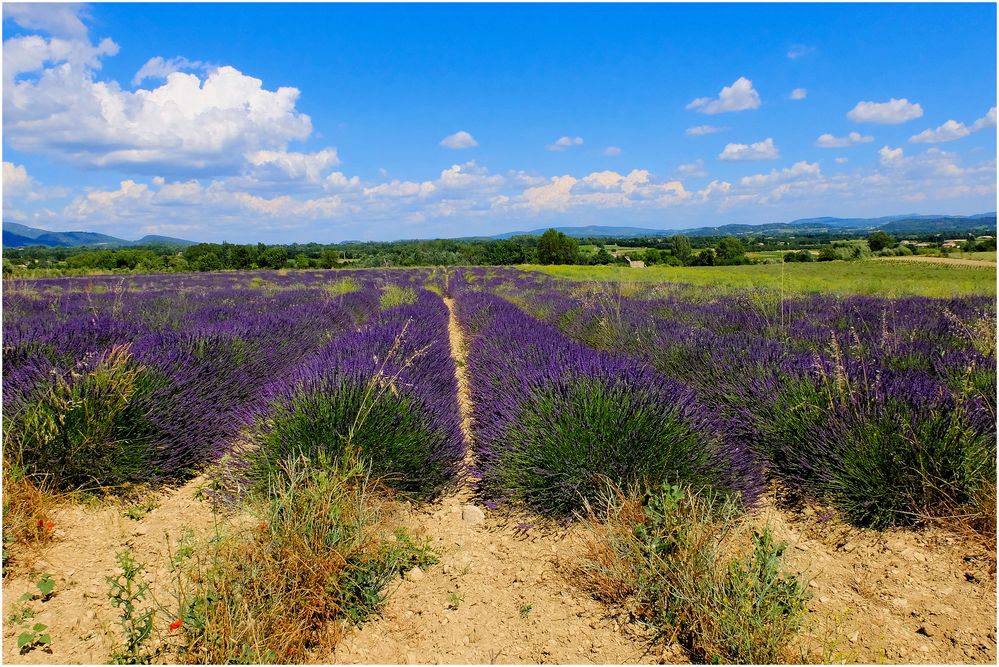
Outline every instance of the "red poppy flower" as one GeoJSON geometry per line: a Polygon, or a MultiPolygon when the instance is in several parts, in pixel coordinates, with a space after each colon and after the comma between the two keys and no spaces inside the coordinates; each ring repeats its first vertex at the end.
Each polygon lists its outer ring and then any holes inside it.
{"type": "Polygon", "coordinates": [[[183,622],[181,618],[176,619],[170,624],[169,628],[171,632],[175,631],[181,627],[183,622]]]}

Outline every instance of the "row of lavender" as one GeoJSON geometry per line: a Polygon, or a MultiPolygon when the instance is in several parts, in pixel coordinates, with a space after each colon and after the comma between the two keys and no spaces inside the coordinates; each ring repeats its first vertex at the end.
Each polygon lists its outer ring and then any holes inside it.
{"type": "Polygon", "coordinates": [[[544,514],[569,516],[608,491],[607,481],[619,487],[657,488],[665,484],[683,484],[737,493],[746,504],[756,501],[764,480],[748,451],[731,436],[731,429],[698,398],[689,386],[673,381],[643,363],[622,355],[598,351],[572,340],[552,326],[537,320],[507,301],[485,292],[457,289],[453,292],[460,322],[471,339],[468,355],[473,407],[473,428],[480,492],[491,500],[517,500],[544,514]]]}
{"type": "Polygon", "coordinates": [[[598,349],[626,355],[692,387],[709,417],[720,424],[727,437],[749,450],[759,469],[805,493],[827,497],[858,523],[873,525],[907,523],[926,513],[970,501],[995,475],[995,305],[990,299],[885,299],[814,296],[778,301],[768,294],[746,292],[700,300],[690,288],[635,288],[625,297],[620,287],[562,282],[538,274],[507,270],[466,270],[459,281],[472,288],[502,296],[571,337],[598,349]]]}
{"type": "MultiPolygon", "coordinates": [[[[404,486],[431,493],[454,478],[463,450],[457,419],[455,388],[439,380],[451,362],[447,345],[447,313],[439,298],[419,289],[428,272],[384,272],[221,274],[209,276],[138,276],[127,279],[57,279],[5,284],[3,408],[6,454],[29,472],[50,475],[57,486],[75,488],[180,478],[229,451],[235,443],[259,434],[262,452],[277,441],[281,419],[292,403],[296,419],[322,407],[301,403],[310,391],[337,391],[356,400],[358,386],[369,387],[380,374],[395,378],[391,393],[399,415],[385,417],[387,400],[376,392],[368,397],[370,419],[415,423],[437,437],[420,441],[423,449],[409,455],[427,458],[418,464],[396,453],[379,458],[376,468],[404,486]],[[411,295],[401,303],[384,301],[389,287],[411,295]],[[385,357],[394,347],[405,368],[385,357]],[[429,464],[435,475],[415,475],[429,464]]],[[[309,447],[324,441],[332,453],[344,447],[344,439],[317,432],[323,429],[336,434],[360,428],[343,416],[328,411],[312,416],[317,433],[309,447]]]]}

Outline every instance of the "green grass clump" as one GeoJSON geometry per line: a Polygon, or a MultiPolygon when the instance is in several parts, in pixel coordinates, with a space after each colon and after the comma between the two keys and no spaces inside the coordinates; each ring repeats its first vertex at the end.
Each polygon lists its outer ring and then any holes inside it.
{"type": "Polygon", "coordinates": [[[135,399],[148,389],[150,378],[143,367],[133,362],[127,346],[117,346],[90,369],[72,373],[67,377],[59,376],[5,425],[5,447],[14,464],[31,476],[48,479],[55,490],[74,490],[118,486],[140,479],[148,479],[151,471],[152,440],[154,429],[135,399]]]}
{"type": "Polygon", "coordinates": [[[411,287],[402,287],[390,284],[384,287],[379,301],[380,306],[383,310],[405,305],[411,305],[416,303],[418,299],[418,295],[415,289],[411,287]]]}
{"type": "Polygon", "coordinates": [[[340,296],[361,290],[361,285],[355,278],[348,276],[332,282],[325,286],[325,290],[332,296],[340,296]]]}
{"type": "Polygon", "coordinates": [[[983,262],[981,267],[914,262],[861,260],[807,263],[743,265],[739,266],[685,267],[654,266],[640,269],[618,266],[525,266],[520,268],[539,271],[561,278],[582,281],[673,282],[731,290],[755,287],[782,290],[788,294],[820,293],[861,294],[889,297],[915,296],[946,297],[973,295],[996,295],[996,267],[983,262]]]}
{"type": "Polygon", "coordinates": [[[177,628],[181,641],[177,651],[181,661],[200,664],[316,662],[328,656],[347,629],[366,620],[386,602],[386,584],[414,566],[425,568],[438,561],[428,544],[414,540],[403,531],[387,534],[376,487],[364,466],[357,460],[336,462],[323,458],[310,462],[303,458],[283,461],[280,473],[271,477],[264,493],[251,495],[245,508],[255,516],[255,528],[239,529],[235,524],[223,529],[208,543],[185,543],[174,555],[174,594],[179,609],[172,627],[177,628]]]}
{"type": "Polygon", "coordinates": [[[639,616],[655,628],[661,640],[681,643],[692,662],[764,664],[798,660],[788,652],[788,644],[801,627],[807,595],[800,579],[782,569],[784,544],[775,542],[768,529],[752,534],[751,545],[737,544],[740,509],[732,500],[712,493],[694,494],[687,488],[667,485],[642,495],[615,493],[601,516],[591,516],[592,538],[589,545],[588,562],[580,569],[584,583],[598,598],[617,603],[636,602],[639,616]]]}

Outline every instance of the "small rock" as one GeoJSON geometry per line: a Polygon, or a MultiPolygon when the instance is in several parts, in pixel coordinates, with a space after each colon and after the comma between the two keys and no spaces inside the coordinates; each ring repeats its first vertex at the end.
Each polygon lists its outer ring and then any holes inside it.
{"type": "Polygon", "coordinates": [[[820,603],[825,604],[829,602],[829,597],[827,596],[820,596],[818,599],[820,603]]]}
{"type": "Polygon", "coordinates": [[[417,566],[412,568],[407,574],[407,579],[414,581],[420,581],[424,579],[425,575],[423,571],[417,566]]]}
{"type": "Polygon", "coordinates": [[[148,533],[148,529],[146,526],[140,525],[132,532],[136,536],[143,536],[148,533]]]}
{"type": "Polygon", "coordinates": [[[859,637],[859,631],[855,631],[851,634],[850,634],[848,638],[851,643],[855,643],[858,641],[859,637]]]}
{"type": "Polygon", "coordinates": [[[818,588],[819,584],[814,579],[809,582],[809,587],[812,588],[818,588]]]}
{"type": "Polygon", "coordinates": [[[485,520],[484,512],[477,506],[469,504],[464,506],[462,509],[462,520],[473,525],[481,523],[485,520]]]}
{"type": "Polygon", "coordinates": [[[849,553],[855,550],[856,548],[856,544],[851,542],[848,542],[843,545],[842,550],[845,552],[849,553]]]}
{"type": "Polygon", "coordinates": [[[935,629],[932,625],[928,624],[923,624],[917,629],[917,633],[921,634],[927,637],[933,637],[935,634],[935,629]]]}
{"type": "Polygon", "coordinates": [[[96,619],[97,615],[95,611],[93,610],[88,610],[85,615],[87,619],[92,621],[96,619]]]}
{"type": "Polygon", "coordinates": [[[908,607],[908,602],[906,598],[899,597],[891,599],[891,604],[898,608],[908,607]]]}

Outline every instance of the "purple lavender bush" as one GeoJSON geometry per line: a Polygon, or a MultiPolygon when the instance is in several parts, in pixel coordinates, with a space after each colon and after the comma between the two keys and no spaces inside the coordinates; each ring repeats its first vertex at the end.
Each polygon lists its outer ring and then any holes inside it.
{"type": "Polygon", "coordinates": [[[336,339],[298,367],[287,380],[267,386],[265,406],[253,424],[240,463],[250,484],[260,487],[280,471],[283,460],[302,457],[339,463],[358,457],[367,462],[373,474],[392,487],[422,497],[431,497],[456,482],[466,448],[460,426],[455,371],[448,344],[448,311],[439,297],[425,290],[417,291],[415,303],[385,309],[367,326],[336,339]]]}
{"type": "Polygon", "coordinates": [[[656,487],[666,483],[681,483],[739,493],[746,504],[755,501],[763,481],[748,451],[729,438],[689,388],[660,375],[648,365],[622,356],[602,353],[574,342],[499,297],[466,290],[457,294],[458,317],[472,336],[469,357],[473,405],[473,430],[481,492],[488,497],[521,501],[538,512],[564,517],[582,509],[586,502],[596,502],[609,481],[620,486],[656,487]]]}

